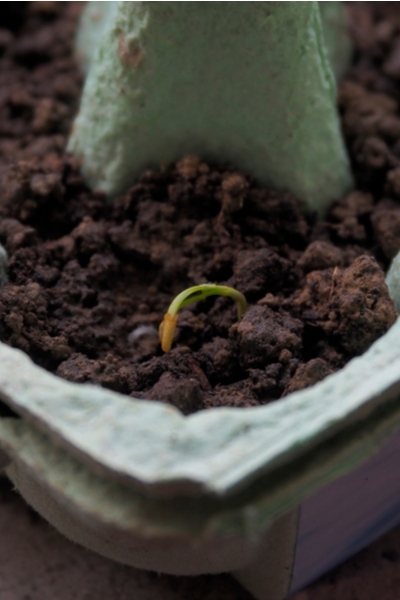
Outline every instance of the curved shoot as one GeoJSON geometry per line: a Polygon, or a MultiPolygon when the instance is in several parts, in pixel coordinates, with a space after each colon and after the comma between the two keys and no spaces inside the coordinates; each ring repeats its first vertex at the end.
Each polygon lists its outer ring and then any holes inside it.
{"type": "Polygon", "coordinates": [[[213,284],[201,284],[201,285],[190,287],[179,294],[170,305],[168,310],[162,322],[159,327],[159,335],[163,351],[168,353],[171,347],[178,318],[177,314],[180,309],[191,303],[209,297],[207,296],[217,295],[230,297],[237,302],[238,316],[239,320],[246,311],[247,306],[247,302],[243,294],[231,287],[213,284]]]}

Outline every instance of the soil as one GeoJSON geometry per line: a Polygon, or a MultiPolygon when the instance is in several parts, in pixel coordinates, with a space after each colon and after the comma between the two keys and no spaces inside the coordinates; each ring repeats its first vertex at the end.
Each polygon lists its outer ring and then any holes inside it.
{"type": "Polygon", "coordinates": [[[8,282],[0,292],[0,340],[24,351],[39,365],[68,380],[83,383],[89,381],[131,396],[171,402],[186,414],[209,407],[225,405],[246,407],[264,404],[315,383],[344,366],[353,357],[361,354],[395,322],[397,314],[384,282],[384,271],[400,247],[400,10],[397,3],[349,2],[350,23],[356,50],[354,63],[339,91],[339,107],[357,185],[356,191],[334,202],[325,223],[320,223],[292,195],[261,189],[251,177],[227,165],[207,165],[194,156],[186,156],[170,168],[145,172],[134,186],[110,208],[104,206],[102,193],[89,191],[80,175],[78,162],[63,151],[78,104],[83,80],[72,55],[73,38],[81,2],[7,3],[10,12],[0,32],[0,240],[9,254],[8,282]],[[205,282],[216,282],[234,287],[247,296],[249,308],[239,322],[234,304],[229,298],[210,298],[181,309],[173,348],[167,355],[161,351],[157,329],[172,299],[185,288],[205,282]]]}

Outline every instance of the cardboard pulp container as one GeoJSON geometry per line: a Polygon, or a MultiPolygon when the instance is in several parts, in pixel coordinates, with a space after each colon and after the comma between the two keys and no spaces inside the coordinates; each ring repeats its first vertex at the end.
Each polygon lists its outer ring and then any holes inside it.
{"type": "Polygon", "coordinates": [[[291,587],[297,589],[369,541],[397,520],[396,482],[387,469],[395,469],[395,455],[400,439],[395,436],[378,457],[359,467],[400,428],[400,321],[368,351],[322,382],[264,407],[246,409],[220,408],[185,416],[173,407],[157,402],[129,398],[93,385],[67,383],[36,366],[21,352],[0,344],[0,399],[22,418],[0,418],[0,462],[15,486],[32,506],[67,537],[109,558],[140,568],[179,575],[231,572],[259,599],[282,599],[291,587]],[[368,495],[368,487],[379,484],[379,495],[368,495]],[[300,504],[303,508],[298,533],[300,504]],[[369,505],[364,496],[374,500],[369,505]]]}

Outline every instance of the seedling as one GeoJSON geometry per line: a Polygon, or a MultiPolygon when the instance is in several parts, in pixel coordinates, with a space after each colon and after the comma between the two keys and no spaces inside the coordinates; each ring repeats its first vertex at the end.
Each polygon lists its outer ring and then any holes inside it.
{"type": "Polygon", "coordinates": [[[180,309],[191,303],[213,295],[228,296],[237,301],[238,317],[240,319],[246,311],[247,305],[247,301],[243,294],[231,287],[212,284],[202,284],[187,289],[180,293],[173,301],[170,305],[159,328],[159,335],[163,352],[169,352],[172,344],[174,333],[178,318],[177,314],[180,309]]]}

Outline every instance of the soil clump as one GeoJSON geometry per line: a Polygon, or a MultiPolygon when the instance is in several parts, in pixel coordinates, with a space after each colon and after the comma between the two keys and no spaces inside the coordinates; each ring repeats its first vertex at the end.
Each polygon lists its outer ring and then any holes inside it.
{"type": "Polygon", "coordinates": [[[9,254],[8,282],[0,292],[0,340],[25,352],[39,365],[70,381],[96,383],[124,394],[173,403],[186,414],[209,407],[226,405],[244,407],[261,405],[315,383],[344,366],[353,357],[361,354],[393,324],[397,315],[384,282],[384,270],[400,248],[400,10],[386,5],[398,3],[349,3],[350,22],[356,49],[355,63],[339,90],[339,104],[358,189],[334,203],[325,223],[319,223],[292,195],[259,188],[251,177],[226,165],[208,165],[190,154],[168,169],[144,172],[135,185],[110,208],[104,206],[101,193],[88,191],[80,174],[78,162],[63,151],[79,100],[82,79],[72,56],[73,36],[82,2],[24,2],[20,28],[0,29],[0,240],[9,254]],[[162,354],[156,330],[174,296],[186,288],[206,281],[233,286],[246,295],[250,308],[238,323],[234,303],[226,298],[210,298],[180,310],[177,332],[171,353],[162,354]]]}

